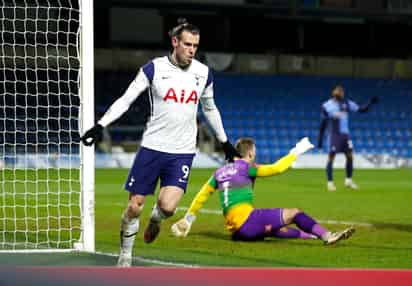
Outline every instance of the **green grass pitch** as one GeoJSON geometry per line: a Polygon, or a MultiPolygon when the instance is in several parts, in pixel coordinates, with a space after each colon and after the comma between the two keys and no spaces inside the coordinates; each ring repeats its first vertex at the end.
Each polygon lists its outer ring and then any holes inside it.
{"type": "MultiPolygon", "coordinates": [[[[356,226],[356,233],[351,239],[327,248],[319,241],[269,239],[259,242],[233,242],[223,226],[223,215],[200,213],[188,237],[183,239],[178,239],[172,236],[170,230],[171,224],[184,215],[184,211],[178,211],[175,216],[165,221],[158,239],[153,243],[148,245],[143,242],[143,230],[146,224],[154,201],[153,197],[148,198],[141,220],[141,229],[137,237],[134,249],[134,256],[177,262],[201,265],[275,267],[350,267],[383,268],[412,268],[412,174],[410,169],[399,170],[356,170],[355,178],[361,187],[361,191],[348,191],[343,187],[344,172],[339,170],[335,172],[335,179],[338,189],[337,193],[330,193],[325,190],[324,170],[291,170],[277,177],[257,179],[255,187],[255,206],[260,208],[277,207],[299,207],[314,217],[323,220],[347,221],[371,224],[371,226],[356,226]]],[[[120,216],[127,202],[127,192],[122,190],[123,183],[127,175],[127,170],[96,170],[96,246],[99,251],[114,253],[118,251],[119,225],[120,216]]],[[[193,197],[208,178],[213,170],[192,170],[187,192],[179,206],[188,207],[193,197]]],[[[203,208],[220,210],[218,194],[214,194],[203,208]]],[[[325,225],[332,230],[338,230],[347,226],[330,224],[325,225]]]]}
{"type": "MultiPolygon", "coordinates": [[[[325,191],[325,178],[323,170],[299,170],[289,171],[279,176],[258,179],[255,186],[255,206],[259,208],[280,207],[298,207],[317,219],[361,223],[356,226],[356,233],[351,239],[327,248],[319,241],[273,239],[257,242],[233,242],[224,227],[222,215],[200,213],[187,238],[179,239],[172,236],[170,230],[171,224],[183,216],[185,211],[178,211],[175,216],[163,222],[161,233],[155,242],[148,245],[143,242],[143,232],[154,202],[154,197],[148,197],[141,221],[140,231],[137,237],[134,249],[134,256],[177,263],[213,266],[292,267],[345,267],[368,268],[412,268],[412,169],[386,170],[355,170],[355,180],[361,187],[361,191],[348,191],[343,187],[344,172],[340,170],[335,171],[335,180],[338,190],[335,194],[325,191]]],[[[23,232],[14,233],[6,231],[15,228],[24,229],[27,225],[34,228],[37,224],[44,229],[72,224],[75,230],[72,234],[64,233],[44,232],[29,234],[29,240],[42,239],[48,234],[51,247],[65,247],[65,243],[56,245],[57,240],[72,241],[78,237],[79,218],[67,219],[69,215],[77,215],[78,195],[70,196],[68,189],[78,192],[78,182],[70,183],[69,179],[80,180],[75,171],[62,170],[57,173],[42,171],[29,172],[19,171],[13,173],[1,171],[2,185],[2,193],[0,199],[3,205],[17,204],[17,208],[1,208],[0,227],[4,239],[18,239],[25,236],[23,232]],[[20,220],[16,223],[4,217],[20,216],[25,212],[33,216],[40,215],[46,216],[46,210],[54,217],[47,220],[20,220]],[[52,190],[58,188],[62,195],[46,195],[40,191],[46,189],[52,190]],[[71,201],[72,205],[67,205],[59,210],[52,206],[59,202],[71,201]],[[41,206],[37,208],[23,206],[29,201],[36,202],[41,206]],[[24,194],[22,190],[31,190],[29,194],[24,194]],[[11,179],[16,184],[8,184],[11,179]],[[36,179],[41,181],[36,187],[36,179]],[[58,219],[58,214],[64,218],[58,219]]],[[[127,176],[128,169],[98,169],[96,173],[96,251],[108,253],[119,253],[119,230],[120,216],[127,203],[128,193],[123,190],[124,181],[127,176]]],[[[116,257],[90,256],[84,254],[68,255],[32,255],[32,265],[115,265],[116,257]]],[[[190,177],[188,190],[179,207],[188,207],[193,197],[214,170],[194,169],[190,177]]],[[[220,211],[218,194],[214,194],[203,208],[220,211]]],[[[0,265],[12,263],[12,257],[0,253],[0,265]]],[[[28,257],[15,256],[15,264],[30,263],[28,257]]],[[[347,226],[336,224],[325,224],[332,230],[338,230],[347,226]]]]}

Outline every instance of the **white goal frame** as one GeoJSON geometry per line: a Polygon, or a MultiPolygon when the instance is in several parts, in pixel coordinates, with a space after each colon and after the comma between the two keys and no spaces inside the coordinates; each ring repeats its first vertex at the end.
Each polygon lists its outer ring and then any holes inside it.
{"type": "MultiPolygon", "coordinates": [[[[80,4],[80,43],[81,47],[80,54],[80,102],[81,108],[80,129],[80,134],[84,134],[87,129],[91,128],[94,124],[94,37],[93,18],[93,0],[79,0],[80,4]]],[[[81,177],[80,181],[81,185],[81,206],[82,228],[82,238],[78,245],[74,245],[76,249],[91,252],[95,252],[95,199],[94,195],[95,179],[95,152],[94,145],[86,147],[84,144],[81,144],[80,151],[81,165],[80,167],[81,177]]]]}
{"type": "MultiPolygon", "coordinates": [[[[80,214],[81,218],[80,235],[79,240],[73,243],[72,248],[62,249],[58,248],[32,249],[0,249],[0,253],[44,253],[57,252],[59,253],[76,251],[95,252],[95,214],[94,210],[95,206],[94,190],[95,186],[95,150],[94,146],[87,147],[80,143],[80,214]]],[[[80,10],[79,19],[80,36],[79,40],[78,51],[80,58],[79,76],[80,82],[79,95],[80,99],[79,122],[79,133],[82,134],[94,125],[94,49],[93,4],[93,0],[72,0],[78,1],[80,10]]]]}

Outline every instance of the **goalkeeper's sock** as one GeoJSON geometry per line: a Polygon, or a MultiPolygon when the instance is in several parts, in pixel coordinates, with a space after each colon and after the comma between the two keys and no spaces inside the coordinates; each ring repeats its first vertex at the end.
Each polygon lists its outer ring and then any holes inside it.
{"type": "Polygon", "coordinates": [[[284,238],[291,239],[295,238],[308,239],[312,239],[317,238],[317,237],[311,234],[295,228],[288,227],[286,228],[279,229],[274,232],[274,236],[280,238],[284,238]]]}
{"type": "Polygon", "coordinates": [[[328,232],[327,230],[317,223],[314,219],[302,212],[299,212],[295,217],[293,221],[300,229],[308,233],[311,233],[322,239],[324,238],[324,237],[328,232]]]}
{"type": "Polygon", "coordinates": [[[121,254],[128,255],[132,256],[131,255],[133,247],[134,241],[138,232],[139,228],[139,219],[138,217],[132,218],[130,219],[127,214],[127,210],[123,214],[121,222],[121,229],[120,233],[121,243],[120,248],[121,246],[121,254]]]}

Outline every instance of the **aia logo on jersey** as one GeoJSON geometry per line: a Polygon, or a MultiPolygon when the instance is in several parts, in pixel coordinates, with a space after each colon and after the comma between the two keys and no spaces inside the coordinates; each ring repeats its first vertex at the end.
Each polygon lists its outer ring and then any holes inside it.
{"type": "Polygon", "coordinates": [[[169,89],[163,99],[165,101],[173,101],[176,103],[182,103],[187,104],[191,102],[194,102],[192,103],[197,104],[198,98],[197,92],[194,90],[193,90],[189,93],[188,91],[186,94],[186,90],[182,89],[178,98],[176,92],[173,88],[169,88],[169,89]]]}

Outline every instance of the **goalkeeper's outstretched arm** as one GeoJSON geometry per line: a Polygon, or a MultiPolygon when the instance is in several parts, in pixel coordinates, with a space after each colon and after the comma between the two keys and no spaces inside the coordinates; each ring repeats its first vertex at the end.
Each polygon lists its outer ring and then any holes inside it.
{"type": "Polygon", "coordinates": [[[272,176],[285,172],[293,163],[296,159],[298,157],[294,154],[289,153],[289,154],[283,157],[277,161],[272,164],[259,165],[256,169],[256,177],[265,177],[272,176]]]}
{"type": "Polygon", "coordinates": [[[192,202],[184,217],[172,225],[171,229],[173,234],[178,237],[186,237],[190,230],[192,224],[195,220],[198,212],[201,209],[212,193],[214,193],[216,189],[216,182],[213,176],[205,183],[192,201],[192,202]]]}
{"type": "Polygon", "coordinates": [[[208,182],[204,184],[200,190],[196,195],[192,201],[192,202],[187,212],[188,213],[194,216],[196,216],[198,212],[203,206],[210,196],[210,195],[216,191],[216,182],[213,176],[208,180],[208,182]]]}
{"type": "Polygon", "coordinates": [[[295,147],[290,150],[289,154],[283,157],[275,163],[266,165],[260,165],[256,168],[256,172],[255,177],[264,177],[276,175],[285,172],[291,166],[298,156],[306,152],[314,147],[310,142],[306,136],[298,142],[295,147]]]}

